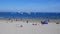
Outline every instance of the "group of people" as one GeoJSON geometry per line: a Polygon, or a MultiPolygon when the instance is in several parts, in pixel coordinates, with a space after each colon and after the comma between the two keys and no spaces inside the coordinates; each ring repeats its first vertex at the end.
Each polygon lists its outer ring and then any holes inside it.
{"type": "MultiPolygon", "coordinates": [[[[14,20],[16,21],[20,21],[21,20],[22,22],[22,19],[11,19],[9,17],[8,21],[9,19],[12,23],[14,20]]],[[[49,24],[47,23],[51,21],[48,19],[49,20],[41,21],[41,24],[49,24]]],[[[28,21],[30,20],[26,20],[26,23],[30,22],[28,21]]],[[[59,24],[59,22],[55,23],[58,24],[59,24]]]]}

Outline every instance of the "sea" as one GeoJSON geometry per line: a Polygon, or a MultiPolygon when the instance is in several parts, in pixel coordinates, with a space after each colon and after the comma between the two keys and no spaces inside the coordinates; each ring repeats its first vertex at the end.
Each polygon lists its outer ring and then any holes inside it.
{"type": "Polygon", "coordinates": [[[29,12],[31,13],[23,12],[0,12],[0,18],[19,18],[17,19],[21,18],[32,19],[42,19],[40,18],[47,19],[45,18],[52,19],[60,19],[60,13],[53,13],[49,12],[51,13],[45,12],[29,12]]]}

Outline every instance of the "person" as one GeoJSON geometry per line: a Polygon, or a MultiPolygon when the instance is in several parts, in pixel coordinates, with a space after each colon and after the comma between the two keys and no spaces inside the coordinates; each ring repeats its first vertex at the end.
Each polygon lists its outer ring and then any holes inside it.
{"type": "Polygon", "coordinates": [[[55,23],[58,24],[59,24],[59,22],[55,23]]]}
{"type": "Polygon", "coordinates": [[[23,27],[23,25],[20,25],[20,27],[23,27]]]}
{"type": "Polygon", "coordinates": [[[13,21],[14,20],[10,20],[11,24],[13,21]]]}
{"type": "Polygon", "coordinates": [[[18,21],[17,18],[16,21],[18,21]]]}
{"type": "Polygon", "coordinates": [[[10,20],[11,20],[11,18],[7,19],[10,20]]]}
{"type": "Polygon", "coordinates": [[[28,23],[28,19],[26,22],[28,23]]]}

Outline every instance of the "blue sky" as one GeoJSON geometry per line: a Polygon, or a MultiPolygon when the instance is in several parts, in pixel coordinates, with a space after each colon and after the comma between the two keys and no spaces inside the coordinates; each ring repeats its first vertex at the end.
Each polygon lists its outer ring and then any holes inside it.
{"type": "Polygon", "coordinates": [[[25,11],[32,12],[30,11],[37,12],[60,12],[60,0],[0,0],[0,10],[4,11],[2,10],[6,11],[5,10],[11,11],[10,10],[16,11],[20,10],[21,11],[25,11]]]}

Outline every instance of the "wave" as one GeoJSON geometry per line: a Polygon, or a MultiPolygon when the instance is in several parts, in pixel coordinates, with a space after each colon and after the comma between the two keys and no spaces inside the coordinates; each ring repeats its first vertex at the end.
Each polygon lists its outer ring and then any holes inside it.
{"type": "Polygon", "coordinates": [[[31,13],[23,12],[22,13],[16,12],[0,12],[0,17],[7,18],[35,18],[33,19],[37,18],[35,19],[44,18],[56,19],[60,19],[60,13],[48,13],[36,12],[29,12],[31,13]]]}

